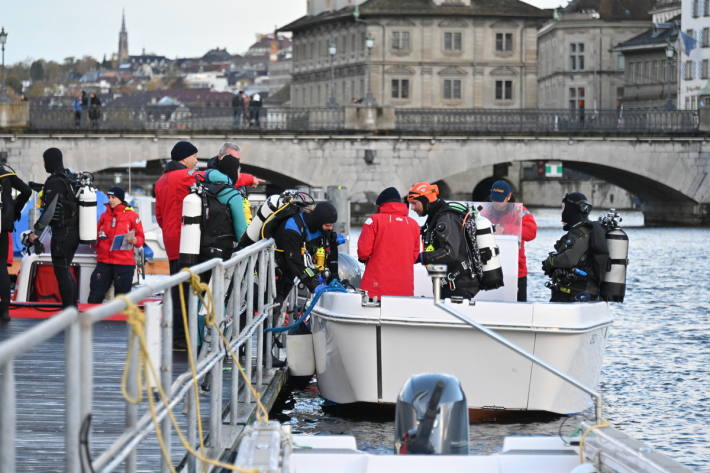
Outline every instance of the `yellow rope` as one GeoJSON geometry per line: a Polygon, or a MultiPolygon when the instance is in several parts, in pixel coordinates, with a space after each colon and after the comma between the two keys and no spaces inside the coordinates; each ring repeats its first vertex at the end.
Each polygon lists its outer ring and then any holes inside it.
{"type": "MultiPolygon", "coordinates": [[[[163,457],[171,473],[176,473],[160,428],[152,394],[153,380],[169,419],[183,447],[190,454],[203,463],[243,473],[257,473],[259,471],[241,468],[209,458],[193,448],[185,437],[169,404],[168,400],[149,355],[145,335],[145,314],[125,295],[116,296],[123,300],[127,307],[124,313],[128,318],[127,322],[133,334],[129,344],[122,380],[121,390],[127,402],[137,404],[141,402],[143,390],[146,390],[150,414],[163,457]],[[132,359],[133,343],[137,340],[139,344],[140,355],[137,361],[136,378],[138,394],[134,397],[129,394],[126,387],[129,369],[132,359]]],[[[191,275],[190,281],[192,289],[207,308],[206,324],[215,328],[255,399],[258,407],[257,418],[263,422],[268,421],[268,413],[260,399],[259,393],[256,391],[225,336],[216,324],[213,296],[209,286],[201,281],[198,275],[189,269],[182,269],[191,275]]],[[[191,366],[193,386],[196,402],[196,412],[198,423],[201,450],[205,449],[203,438],[196,370],[192,356],[192,350],[182,283],[179,288],[189,358],[191,366]]]]}
{"type": "Polygon", "coordinates": [[[609,427],[613,424],[605,420],[603,420],[597,424],[591,426],[584,431],[580,438],[579,451],[579,455],[580,463],[585,463],[585,441],[588,434],[594,430],[601,428],[609,427]]]}

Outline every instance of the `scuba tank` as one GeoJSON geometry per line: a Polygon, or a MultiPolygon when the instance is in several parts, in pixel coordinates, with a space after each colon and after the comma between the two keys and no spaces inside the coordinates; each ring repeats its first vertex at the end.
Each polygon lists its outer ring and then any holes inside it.
{"type": "Polygon", "coordinates": [[[87,172],[83,172],[78,175],[78,189],[76,195],[78,201],[79,225],[79,238],[81,243],[90,244],[96,243],[97,237],[97,197],[96,188],[92,185],[93,178],[91,174],[87,172]]]}
{"type": "Polygon", "coordinates": [[[186,266],[191,266],[197,263],[200,252],[201,234],[202,200],[196,188],[192,188],[194,190],[183,199],[182,212],[182,223],[180,236],[179,257],[180,264],[186,266]]]}
{"type": "Polygon", "coordinates": [[[492,223],[478,212],[475,217],[476,235],[476,239],[481,257],[482,273],[480,284],[481,289],[486,290],[496,289],[504,285],[503,273],[499,256],[500,251],[496,243],[492,223]]]}
{"type": "Polygon", "coordinates": [[[628,249],[629,243],[627,234],[619,227],[619,223],[622,219],[614,209],[611,209],[606,216],[600,217],[599,221],[606,230],[605,236],[609,257],[606,267],[606,271],[602,275],[602,281],[600,291],[602,300],[616,302],[623,302],[625,294],[626,284],[626,275],[628,263],[628,249]]]}
{"type": "Polygon", "coordinates": [[[283,202],[280,195],[272,195],[266,199],[266,200],[257,210],[246,230],[239,246],[247,246],[261,240],[261,230],[264,223],[270,215],[274,213],[281,206],[283,202]]]}

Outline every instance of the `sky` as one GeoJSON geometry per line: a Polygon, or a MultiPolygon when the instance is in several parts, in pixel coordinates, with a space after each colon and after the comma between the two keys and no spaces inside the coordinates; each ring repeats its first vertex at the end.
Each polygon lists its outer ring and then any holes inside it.
{"type": "MultiPolygon", "coordinates": [[[[153,53],[171,58],[201,56],[214,47],[226,48],[232,54],[244,52],[255,40],[256,34],[272,32],[275,26],[283,26],[306,13],[306,0],[202,0],[197,2],[181,0],[70,0],[27,0],[3,2],[0,12],[0,24],[8,34],[5,50],[5,64],[40,58],[61,62],[68,56],[80,57],[88,55],[100,60],[117,52],[122,10],[125,9],[130,54],[153,53]]],[[[552,8],[566,2],[562,0],[526,0],[539,8],[552,8]]]]}

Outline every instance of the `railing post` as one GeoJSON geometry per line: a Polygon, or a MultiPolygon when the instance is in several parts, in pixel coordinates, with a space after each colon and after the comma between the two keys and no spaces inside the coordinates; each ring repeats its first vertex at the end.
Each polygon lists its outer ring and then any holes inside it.
{"type": "MultiPolygon", "coordinates": [[[[213,458],[220,458],[222,447],[222,400],[223,378],[223,362],[221,358],[213,367],[211,371],[210,396],[210,444],[213,458]]],[[[215,353],[223,351],[221,339],[219,335],[224,312],[225,302],[224,277],[224,266],[221,262],[212,272],[212,277],[214,292],[213,296],[215,304],[215,322],[216,326],[211,328],[212,336],[212,348],[215,353]]]]}
{"type": "MultiPolygon", "coordinates": [[[[161,362],[160,371],[161,385],[168,400],[172,395],[171,390],[173,366],[173,349],[172,345],[173,329],[173,310],[172,291],[168,289],[164,291],[163,306],[163,315],[161,323],[161,362]]],[[[171,458],[171,424],[168,416],[161,422],[161,432],[165,440],[168,458],[171,458]]],[[[167,461],[161,459],[161,473],[169,473],[170,469],[167,461]]]]}
{"type": "MultiPolygon", "coordinates": [[[[245,263],[241,263],[236,266],[232,281],[232,307],[231,311],[233,319],[232,322],[232,333],[230,339],[230,344],[234,339],[239,337],[241,328],[241,282],[243,278],[243,272],[246,267],[245,263]]],[[[236,347],[232,363],[231,392],[230,424],[236,427],[238,419],[239,391],[241,376],[238,368],[240,347],[236,347]]]]}
{"type": "MultiPolygon", "coordinates": [[[[265,292],[266,304],[269,308],[267,309],[266,324],[266,328],[272,328],[274,321],[274,310],[272,305],[274,297],[274,287],[273,283],[274,279],[273,256],[273,251],[271,247],[269,247],[263,251],[265,259],[266,273],[268,277],[266,277],[265,292]]],[[[272,356],[274,335],[270,332],[265,332],[266,340],[266,352],[265,367],[269,373],[273,366],[273,354],[272,356]]]]}
{"type": "MultiPolygon", "coordinates": [[[[265,272],[266,268],[265,264],[265,255],[263,251],[258,252],[258,278],[257,311],[260,318],[263,314],[264,310],[264,302],[266,286],[266,276],[265,272]]],[[[257,363],[256,384],[259,391],[263,385],[264,353],[264,338],[265,334],[264,329],[265,323],[263,320],[257,328],[257,363]]]]}
{"type": "MultiPolygon", "coordinates": [[[[255,259],[255,255],[251,255],[249,259],[247,267],[247,310],[246,325],[248,326],[252,323],[254,316],[254,273],[256,260],[255,259]]],[[[253,366],[252,362],[253,356],[253,337],[250,337],[246,343],[245,367],[248,379],[252,381],[253,366]]],[[[247,390],[246,402],[249,403],[253,400],[251,392],[247,390]]]]}
{"type": "MultiPolygon", "coordinates": [[[[93,325],[90,317],[83,313],[79,313],[80,337],[80,347],[81,351],[80,364],[81,368],[80,373],[81,397],[81,422],[85,421],[88,415],[92,412],[93,396],[93,325]]],[[[91,431],[89,430],[89,436],[91,431]]]]}
{"type": "MultiPolygon", "coordinates": [[[[140,354],[140,349],[138,341],[135,337],[130,326],[127,325],[128,337],[127,351],[130,350],[131,363],[128,368],[126,387],[127,392],[129,396],[136,398],[138,394],[137,376],[138,364],[138,358],[140,354]]],[[[137,425],[138,417],[138,406],[127,401],[126,402],[125,421],[126,429],[132,429],[137,425]]],[[[137,454],[136,450],[132,450],[125,459],[125,469],[126,473],[136,473],[136,464],[137,454]]]]}
{"type": "Polygon", "coordinates": [[[16,398],[14,372],[14,360],[9,360],[0,367],[0,371],[2,374],[2,381],[0,385],[0,470],[4,473],[15,473],[16,469],[15,447],[16,425],[16,398]]]}
{"type": "Polygon", "coordinates": [[[80,341],[80,330],[79,323],[75,321],[65,330],[65,420],[65,472],[70,473],[81,473],[79,437],[81,423],[82,407],[81,403],[82,399],[80,356],[81,352],[80,341]]]}
{"type": "MultiPolygon", "coordinates": [[[[198,300],[187,284],[186,290],[188,297],[188,326],[189,334],[192,345],[192,360],[196,365],[197,359],[197,348],[199,343],[198,336],[198,300]]],[[[197,438],[198,434],[197,423],[197,408],[195,400],[195,396],[199,396],[199,391],[195,393],[195,387],[191,385],[188,395],[188,417],[187,421],[188,425],[188,432],[187,437],[189,444],[199,451],[199,446],[197,438]]],[[[187,462],[189,473],[197,473],[196,458],[189,454],[187,462]]]]}

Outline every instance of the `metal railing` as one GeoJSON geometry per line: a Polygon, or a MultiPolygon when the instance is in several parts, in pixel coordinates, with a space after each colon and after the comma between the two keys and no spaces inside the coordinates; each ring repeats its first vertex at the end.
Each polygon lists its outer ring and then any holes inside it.
{"type": "Polygon", "coordinates": [[[513,110],[472,109],[396,109],[396,130],[417,132],[508,133],[562,133],[566,132],[583,133],[628,133],[632,132],[689,133],[698,131],[699,121],[697,110],[670,111],[665,110],[564,110],[527,109],[513,110]]]}
{"type": "MultiPolygon", "coordinates": [[[[64,332],[65,388],[65,472],[78,473],[82,472],[79,441],[81,424],[91,412],[93,397],[93,324],[128,308],[123,299],[113,300],[84,312],[69,308],[24,332],[0,344],[0,471],[10,473],[16,472],[16,401],[15,362],[18,356],[35,351],[49,339],[64,332]]],[[[239,353],[240,346],[246,346],[244,365],[248,377],[258,389],[263,386],[265,371],[272,368],[271,337],[264,337],[264,329],[271,326],[276,292],[273,240],[264,240],[236,253],[226,262],[215,259],[194,266],[192,270],[199,275],[210,272],[216,309],[215,320],[217,328],[224,325],[232,352],[239,353]],[[246,311],[246,324],[240,327],[240,315],[246,311]]],[[[207,456],[217,459],[236,439],[239,398],[243,383],[237,374],[236,360],[231,360],[233,367],[228,399],[231,407],[225,425],[223,417],[223,366],[227,353],[216,328],[207,329],[210,341],[204,343],[199,356],[194,355],[198,380],[209,376],[210,385],[208,443],[207,456]]],[[[126,296],[135,304],[162,292],[160,382],[168,397],[168,405],[172,410],[184,399],[187,406],[187,437],[192,446],[197,444],[197,421],[191,373],[186,371],[173,380],[173,351],[172,342],[173,310],[171,289],[191,278],[187,272],[181,272],[137,288],[126,296]]],[[[139,418],[139,406],[126,402],[125,430],[91,463],[95,472],[109,473],[124,463],[126,472],[136,472],[137,447],[154,429],[150,414],[146,412],[139,418]]],[[[198,341],[198,298],[192,291],[186,290],[190,338],[198,341]]],[[[161,405],[156,409],[163,437],[169,440],[172,429],[165,406],[161,405]]],[[[135,376],[128,376],[126,388],[129,393],[137,394],[138,388],[135,376]]],[[[196,472],[196,459],[190,456],[187,461],[188,471],[196,472]]],[[[169,471],[167,463],[161,458],[161,472],[169,471]]],[[[135,372],[137,355],[129,368],[135,372]]],[[[247,390],[246,403],[254,401],[247,390]]],[[[41,416],[40,405],[35,415],[41,416]]]]}
{"type": "MultiPolygon", "coordinates": [[[[149,105],[133,107],[106,105],[92,118],[88,112],[82,113],[78,121],[70,108],[33,104],[30,109],[30,131],[72,130],[85,132],[118,131],[152,132],[209,131],[267,131],[290,132],[346,131],[357,129],[358,123],[347,123],[345,107],[329,108],[322,107],[304,108],[280,107],[261,107],[257,115],[255,110],[235,116],[231,108],[225,107],[158,105],[149,105]]],[[[424,133],[591,133],[595,134],[652,133],[693,133],[699,130],[699,116],[697,110],[668,110],[644,109],[622,110],[474,109],[418,109],[396,108],[394,129],[388,131],[424,133]]]]}
{"type": "Polygon", "coordinates": [[[86,132],[123,131],[175,132],[196,130],[201,131],[235,131],[239,130],[268,131],[330,131],[343,129],[345,124],[343,108],[295,108],[263,107],[235,116],[232,108],[199,106],[151,105],[132,107],[107,105],[93,115],[85,111],[77,118],[71,108],[34,104],[30,108],[29,129],[35,131],[72,130],[86,132]]]}

